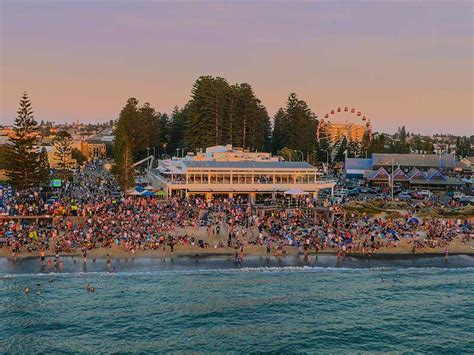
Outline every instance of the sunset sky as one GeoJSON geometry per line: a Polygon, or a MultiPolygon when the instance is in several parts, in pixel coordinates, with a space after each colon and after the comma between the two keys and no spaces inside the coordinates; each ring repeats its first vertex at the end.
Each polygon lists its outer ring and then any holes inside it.
{"type": "Polygon", "coordinates": [[[159,111],[169,113],[175,105],[182,106],[189,100],[192,83],[201,75],[224,76],[230,83],[249,82],[272,116],[284,104],[289,93],[296,92],[320,117],[333,108],[348,106],[360,110],[371,119],[376,131],[394,132],[398,126],[406,125],[408,130],[423,133],[445,132],[459,134],[474,134],[473,82],[473,3],[469,1],[397,1],[279,2],[195,2],[179,3],[143,1],[35,1],[1,0],[1,124],[12,124],[22,91],[30,93],[37,120],[97,122],[115,118],[129,96],[149,102],[159,111]]]}

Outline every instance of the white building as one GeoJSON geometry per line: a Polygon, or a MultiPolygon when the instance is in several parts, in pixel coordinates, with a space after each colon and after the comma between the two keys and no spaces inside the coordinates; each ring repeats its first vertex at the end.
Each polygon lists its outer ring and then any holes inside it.
{"type": "Polygon", "coordinates": [[[192,157],[160,161],[158,168],[148,170],[148,178],[154,187],[163,189],[170,196],[176,195],[187,196],[199,195],[209,199],[216,196],[236,197],[241,195],[255,202],[281,194],[288,190],[296,188],[312,194],[315,198],[319,190],[327,188],[333,189],[335,182],[322,180],[316,168],[305,162],[290,162],[282,161],[268,153],[255,153],[242,151],[238,153],[228,146],[226,150],[212,148],[206,150],[207,154],[203,154],[192,157]]]}

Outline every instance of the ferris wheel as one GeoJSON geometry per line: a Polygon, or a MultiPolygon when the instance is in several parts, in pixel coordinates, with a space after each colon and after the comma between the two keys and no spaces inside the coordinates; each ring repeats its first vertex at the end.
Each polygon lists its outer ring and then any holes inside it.
{"type": "Polygon", "coordinates": [[[342,136],[345,136],[346,138],[350,137],[350,133],[352,129],[355,125],[365,127],[365,131],[369,133],[369,139],[371,136],[372,128],[370,120],[366,115],[359,111],[354,108],[350,108],[346,106],[344,108],[340,107],[331,110],[324,115],[324,119],[321,119],[318,125],[316,134],[318,143],[321,138],[320,134],[322,129],[334,123],[342,124],[343,131],[342,136]],[[345,118],[341,123],[341,119],[344,115],[345,118]]]}

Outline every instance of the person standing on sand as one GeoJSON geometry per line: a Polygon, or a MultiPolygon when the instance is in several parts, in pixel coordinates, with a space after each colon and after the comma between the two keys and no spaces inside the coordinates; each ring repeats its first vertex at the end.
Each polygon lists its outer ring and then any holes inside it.
{"type": "Polygon", "coordinates": [[[42,249],[40,252],[40,261],[41,265],[44,265],[45,263],[45,251],[42,249]]]}

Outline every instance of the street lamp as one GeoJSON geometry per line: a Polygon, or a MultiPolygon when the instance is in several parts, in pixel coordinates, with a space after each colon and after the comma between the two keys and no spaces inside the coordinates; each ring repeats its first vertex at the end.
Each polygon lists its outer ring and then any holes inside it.
{"type": "Polygon", "coordinates": [[[163,143],[163,148],[164,154],[163,152],[164,159],[166,156],[166,151],[167,143],[163,143]]]}
{"type": "Polygon", "coordinates": [[[304,162],[304,155],[302,151],[294,149],[296,150],[293,151],[301,153],[302,158],[302,162],[304,162]]]}
{"type": "Polygon", "coordinates": [[[394,161],[393,157],[389,157],[391,158],[391,172],[389,175],[389,180],[391,191],[391,199],[393,202],[394,196],[394,161]]]}
{"type": "Polygon", "coordinates": [[[327,172],[326,174],[328,177],[329,173],[329,150],[326,149],[322,150],[325,151],[327,156],[327,172]]]}

